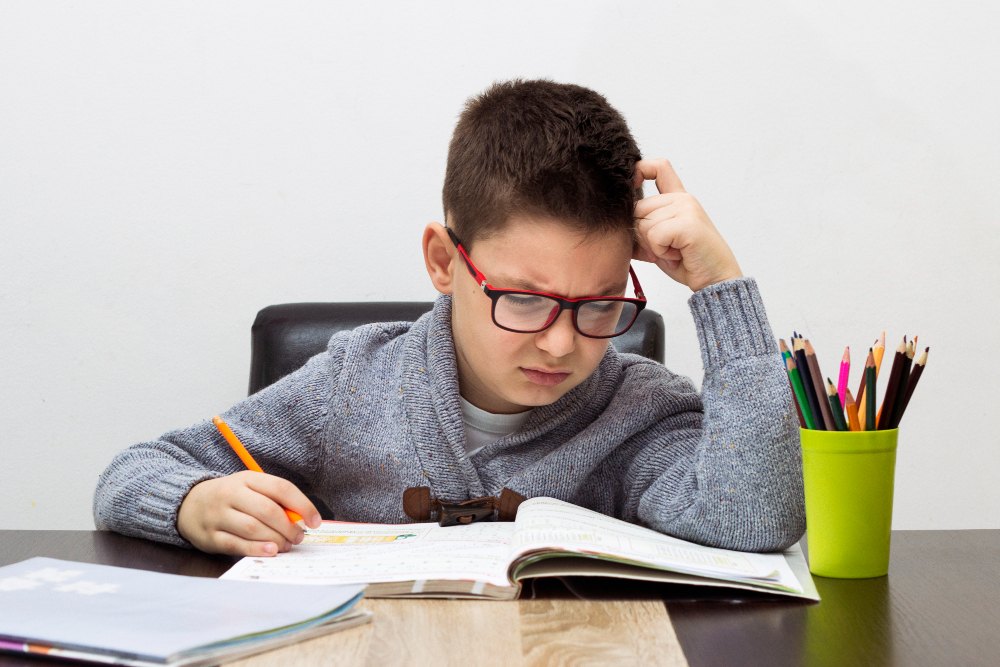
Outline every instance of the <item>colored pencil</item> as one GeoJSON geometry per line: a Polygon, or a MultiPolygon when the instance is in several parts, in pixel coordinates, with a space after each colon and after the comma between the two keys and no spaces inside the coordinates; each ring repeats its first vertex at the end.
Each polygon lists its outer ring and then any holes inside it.
{"type": "Polygon", "coordinates": [[[851,364],[850,357],[850,349],[848,345],[844,351],[841,362],[837,389],[840,403],[842,408],[846,403],[846,393],[851,364]]]}
{"type": "Polygon", "coordinates": [[[801,338],[795,338],[793,341],[793,349],[797,368],[800,375],[810,411],[814,419],[814,428],[818,430],[827,430],[823,421],[817,397],[806,358],[805,350],[801,338]]]}
{"type": "MultiPolygon", "coordinates": [[[[225,421],[219,416],[215,416],[212,420],[218,431],[244,464],[247,469],[257,472],[263,473],[262,469],[225,421]]],[[[293,523],[298,523],[303,522],[303,517],[293,510],[285,508],[285,512],[289,519],[293,523]]]]}
{"type": "Polygon", "coordinates": [[[792,379],[791,373],[787,368],[787,361],[792,358],[792,354],[783,339],[779,339],[779,347],[782,359],[782,363],[786,366],[786,371],[788,374],[790,386],[793,392],[794,399],[793,403],[795,407],[800,427],[806,428],[806,423],[800,405],[798,398],[795,394],[795,388],[792,379]]]}
{"type": "Polygon", "coordinates": [[[865,367],[865,375],[866,391],[865,395],[866,407],[866,413],[865,430],[871,431],[876,429],[876,370],[874,358],[872,352],[870,352],[865,367]]]}
{"type": "Polygon", "coordinates": [[[910,375],[908,382],[901,409],[895,419],[894,423],[889,426],[896,428],[899,424],[917,384],[922,374],[927,361],[929,350],[928,346],[917,360],[910,375]]]}
{"type": "Polygon", "coordinates": [[[848,420],[849,431],[860,431],[861,427],[857,404],[849,388],[846,391],[846,411],[848,420]]]}
{"type": "Polygon", "coordinates": [[[820,404],[820,409],[826,430],[837,430],[830,407],[826,398],[826,391],[823,385],[823,378],[815,351],[809,340],[805,339],[803,343],[809,368],[811,378],[813,382],[817,397],[820,404]]]}
{"type": "Polygon", "coordinates": [[[786,368],[795,399],[796,407],[799,413],[800,420],[801,425],[809,429],[815,429],[815,424],[814,419],[810,409],[801,378],[793,358],[790,355],[786,360],[786,368]]]}
{"type": "Polygon", "coordinates": [[[783,339],[779,339],[779,347],[783,363],[792,356],[791,352],[783,339]]]}
{"type": "Polygon", "coordinates": [[[873,352],[875,360],[876,374],[876,378],[878,377],[886,347],[886,332],[883,330],[879,338],[873,346],[873,352]]]}
{"type": "Polygon", "coordinates": [[[827,397],[836,430],[841,431],[849,430],[847,424],[840,401],[837,388],[833,383],[831,379],[827,377],[827,397]]]}
{"type": "MultiPolygon", "coordinates": [[[[878,380],[885,351],[885,346],[886,332],[883,330],[872,346],[872,350],[875,362],[875,371],[876,385],[878,380]]],[[[875,419],[876,425],[878,422],[878,415],[876,415],[875,419]]],[[[866,409],[867,401],[861,408],[866,409]]]]}
{"type": "MultiPolygon", "coordinates": [[[[858,402],[858,417],[861,421],[862,425],[865,421],[865,405],[864,401],[865,395],[865,369],[863,365],[861,368],[861,382],[858,386],[858,392],[857,396],[854,400],[858,402]]],[[[868,357],[865,358],[865,366],[868,366],[868,359],[873,359],[872,363],[875,363],[872,348],[868,348],[868,357]]],[[[875,341],[877,344],[878,340],[875,341]]]]}
{"type": "Polygon", "coordinates": [[[865,422],[865,413],[868,408],[868,403],[865,399],[865,388],[868,384],[868,380],[865,376],[865,370],[870,363],[874,369],[875,365],[875,355],[872,351],[872,348],[868,348],[868,355],[865,359],[865,365],[861,367],[861,384],[858,388],[858,397],[854,399],[858,405],[858,420],[863,425],[865,422]]]}
{"type": "Polygon", "coordinates": [[[900,382],[895,399],[892,406],[892,410],[889,417],[888,428],[894,428],[893,424],[898,423],[909,380],[915,350],[912,340],[907,345],[904,359],[900,374],[900,382]]]}
{"type": "Polygon", "coordinates": [[[904,337],[903,341],[899,344],[895,353],[885,394],[883,398],[882,406],[877,416],[877,429],[880,430],[888,429],[891,420],[892,410],[900,384],[901,374],[906,357],[906,342],[904,337]]]}

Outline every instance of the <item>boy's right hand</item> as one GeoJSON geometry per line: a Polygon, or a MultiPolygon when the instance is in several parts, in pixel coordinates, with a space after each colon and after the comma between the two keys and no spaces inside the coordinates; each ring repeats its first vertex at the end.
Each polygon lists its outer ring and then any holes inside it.
{"type": "Polygon", "coordinates": [[[288,508],[299,512],[308,527],[319,527],[321,519],[314,505],[294,484],[282,478],[252,471],[242,471],[224,477],[203,481],[191,488],[178,510],[177,526],[179,534],[201,551],[241,556],[272,556],[290,550],[291,546],[302,541],[305,533],[300,526],[290,521],[284,509],[288,508]]]}

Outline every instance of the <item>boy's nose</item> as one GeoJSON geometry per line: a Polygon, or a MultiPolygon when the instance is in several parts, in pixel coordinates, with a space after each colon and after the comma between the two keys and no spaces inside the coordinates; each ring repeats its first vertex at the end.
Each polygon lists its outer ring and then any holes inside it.
{"type": "Polygon", "coordinates": [[[535,335],[535,342],[537,347],[554,357],[562,357],[572,352],[575,348],[577,333],[572,321],[572,311],[567,309],[560,313],[551,326],[535,335]]]}

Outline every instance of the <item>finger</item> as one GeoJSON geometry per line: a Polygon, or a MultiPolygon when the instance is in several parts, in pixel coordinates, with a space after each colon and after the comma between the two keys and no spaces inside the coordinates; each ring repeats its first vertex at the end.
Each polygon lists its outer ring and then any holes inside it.
{"type": "Polygon", "coordinates": [[[276,543],[268,541],[259,541],[249,540],[227,532],[219,532],[216,536],[215,544],[218,552],[236,556],[267,557],[272,557],[278,554],[280,549],[276,543]]]}
{"type": "Polygon", "coordinates": [[[690,222],[684,219],[666,218],[661,220],[653,218],[637,221],[637,227],[642,230],[645,240],[646,247],[659,259],[666,259],[677,260],[682,259],[684,250],[692,243],[692,226],[690,222]]]}
{"type": "Polygon", "coordinates": [[[690,196],[683,193],[668,193],[666,194],[658,194],[643,198],[636,203],[633,214],[637,218],[647,217],[652,213],[658,209],[671,210],[675,209],[678,205],[683,205],[684,199],[690,199],[690,196]]]}
{"type": "Polygon", "coordinates": [[[648,236],[648,225],[651,221],[642,221],[644,225],[637,224],[635,232],[636,240],[636,244],[633,250],[633,260],[656,263],[659,258],[656,252],[650,243],[648,236]]]}
{"type": "Polygon", "coordinates": [[[644,262],[655,263],[657,259],[656,255],[646,248],[638,246],[634,249],[632,258],[635,260],[644,262]]]}
{"type": "Polygon", "coordinates": [[[219,516],[215,524],[216,529],[248,540],[262,542],[274,542],[281,551],[300,541],[299,535],[303,533],[301,528],[289,522],[282,509],[270,500],[258,494],[251,497],[234,498],[230,510],[219,516]]]}
{"type": "MultiPolygon", "coordinates": [[[[307,496],[292,483],[282,478],[266,474],[258,474],[248,480],[248,485],[256,491],[266,496],[285,509],[292,510],[300,515],[307,526],[316,527],[320,526],[321,518],[319,512],[307,496]]],[[[286,521],[292,521],[286,514],[286,521]]]]}
{"type": "Polygon", "coordinates": [[[633,259],[640,261],[655,262],[656,258],[654,253],[650,249],[644,233],[638,223],[634,229],[635,243],[633,249],[633,259]]]}
{"type": "Polygon", "coordinates": [[[669,161],[664,159],[656,160],[641,160],[636,163],[636,174],[641,175],[642,181],[649,180],[655,180],[658,192],[662,194],[669,193],[686,192],[682,183],[669,161]]]}
{"type": "Polygon", "coordinates": [[[301,541],[303,534],[302,528],[289,520],[284,507],[262,490],[272,486],[273,482],[261,479],[266,476],[261,473],[252,473],[244,478],[244,486],[240,487],[239,492],[233,495],[230,502],[231,511],[220,517],[219,524],[223,529],[248,539],[274,541],[281,550],[286,550],[290,545],[301,541]]]}
{"type": "Polygon", "coordinates": [[[689,228],[691,224],[689,220],[666,208],[659,207],[645,217],[637,217],[634,222],[634,227],[641,244],[657,253],[661,249],[672,245],[675,239],[689,228]]]}

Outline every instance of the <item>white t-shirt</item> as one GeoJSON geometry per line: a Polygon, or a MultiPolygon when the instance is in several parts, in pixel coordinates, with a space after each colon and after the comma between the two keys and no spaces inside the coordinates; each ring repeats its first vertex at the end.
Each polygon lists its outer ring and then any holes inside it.
{"type": "Polygon", "coordinates": [[[466,448],[468,456],[471,456],[487,445],[517,430],[527,419],[532,412],[529,410],[521,413],[511,414],[496,414],[485,411],[475,406],[461,397],[462,410],[466,436],[466,448]]]}

